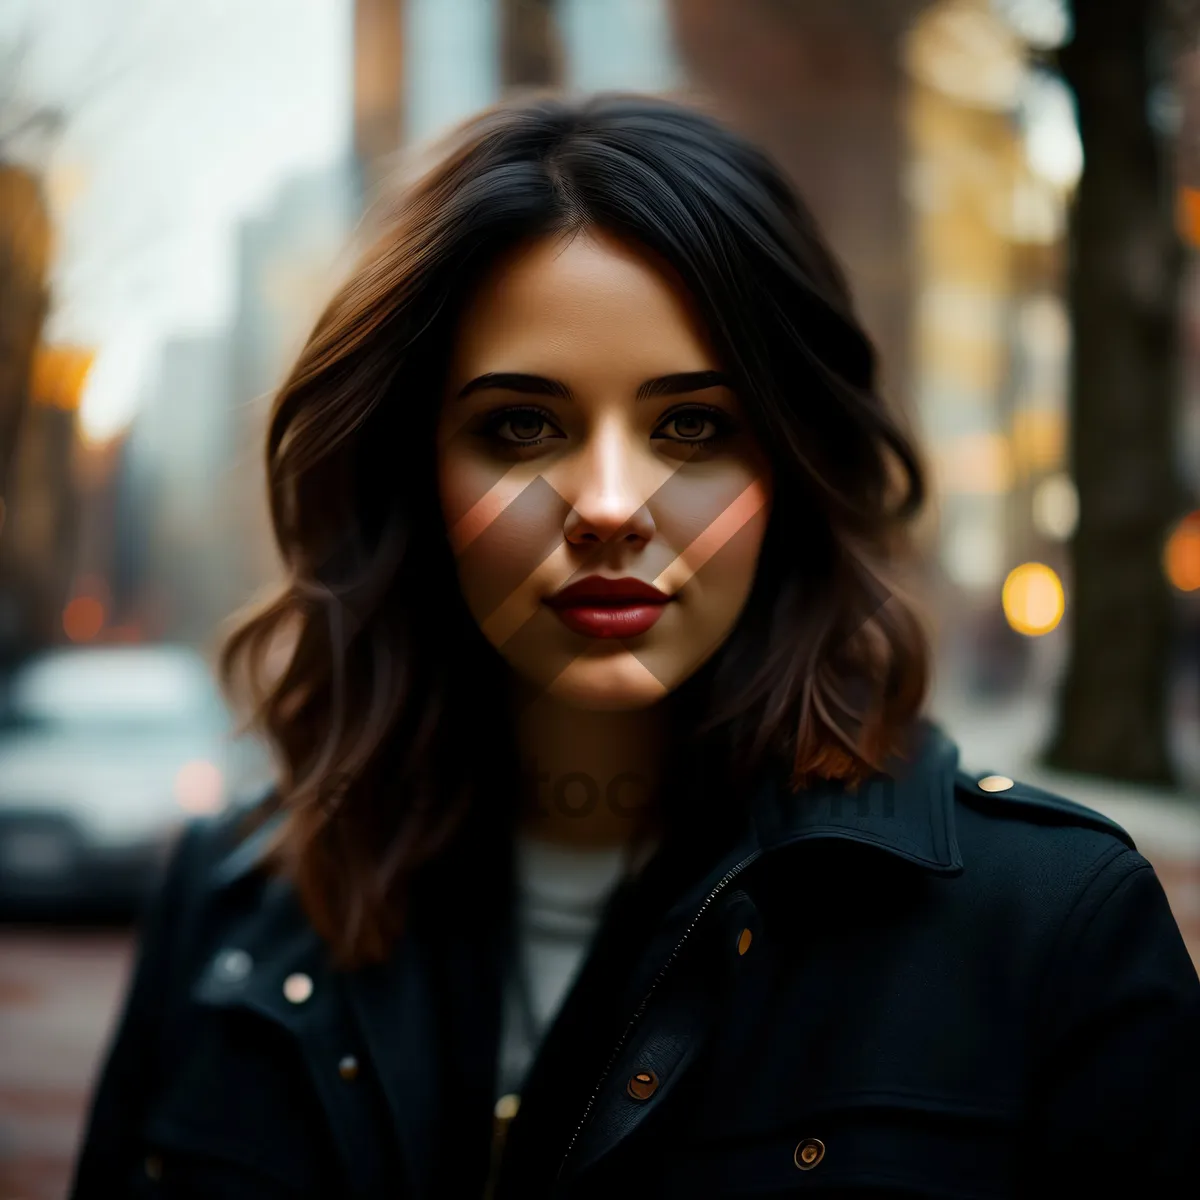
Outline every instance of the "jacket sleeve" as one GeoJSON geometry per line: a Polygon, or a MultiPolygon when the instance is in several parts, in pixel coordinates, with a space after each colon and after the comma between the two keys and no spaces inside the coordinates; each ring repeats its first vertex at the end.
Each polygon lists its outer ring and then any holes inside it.
{"type": "Polygon", "coordinates": [[[1042,1015],[1044,1051],[1029,1146],[1034,1151],[1028,1193],[1097,1194],[1168,1196],[1191,1194],[1200,1176],[1200,982],[1159,881],[1148,861],[1130,849],[1112,858],[1095,876],[1066,920],[1053,959],[1042,1015]]]}
{"type": "Polygon", "coordinates": [[[197,867],[205,837],[205,822],[192,822],[185,829],[170,858],[159,888],[144,913],[134,969],[92,1098],[69,1200],[105,1200],[124,1193],[126,1176],[136,1155],[139,1127],[160,1069],[159,1043],[163,1017],[176,991],[183,947],[187,945],[187,928],[203,873],[197,867]]]}

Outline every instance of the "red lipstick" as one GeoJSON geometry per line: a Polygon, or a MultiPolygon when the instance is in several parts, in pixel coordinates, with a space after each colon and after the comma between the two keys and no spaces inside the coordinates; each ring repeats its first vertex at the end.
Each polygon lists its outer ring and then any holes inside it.
{"type": "Polygon", "coordinates": [[[673,598],[649,584],[631,577],[616,579],[593,575],[560,590],[545,601],[568,628],[584,636],[604,638],[630,638],[646,632],[657,622],[665,606],[673,598]]]}

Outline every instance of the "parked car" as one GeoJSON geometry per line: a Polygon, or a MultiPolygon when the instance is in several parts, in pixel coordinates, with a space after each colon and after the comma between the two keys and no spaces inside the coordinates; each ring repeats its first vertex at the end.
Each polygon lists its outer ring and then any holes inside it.
{"type": "Polygon", "coordinates": [[[154,882],[179,824],[192,814],[211,813],[248,799],[270,779],[269,756],[256,741],[233,737],[233,722],[205,660],[190,648],[168,644],[57,648],[29,659],[9,677],[0,716],[0,911],[95,907],[128,911],[135,909],[154,882]]]}

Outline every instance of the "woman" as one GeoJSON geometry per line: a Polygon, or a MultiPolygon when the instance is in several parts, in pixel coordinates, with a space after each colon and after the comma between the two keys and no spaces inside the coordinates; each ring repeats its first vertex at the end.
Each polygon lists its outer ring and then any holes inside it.
{"type": "Polygon", "coordinates": [[[1197,1175],[1200,987],[1155,875],[1122,829],[1092,811],[1006,779],[959,774],[953,744],[920,717],[928,653],[912,609],[887,585],[923,491],[914,446],[875,391],[875,361],[836,265],[802,205],[764,155],[703,115],[648,98],[602,97],[578,106],[548,99],[489,112],[465,125],[429,172],[402,194],[384,235],[325,312],[276,402],[267,445],[272,512],[288,586],[230,636],[225,679],[247,685],[279,759],[278,784],[249,817],[198,824],[183,839],[146,932],[133,987],[96,1096],[73,1196],[324,1197],[756,1196],[846,1190],[869,1195],[1010,1196],[1104,1184],[1162,1196],[1197,1175]]]}

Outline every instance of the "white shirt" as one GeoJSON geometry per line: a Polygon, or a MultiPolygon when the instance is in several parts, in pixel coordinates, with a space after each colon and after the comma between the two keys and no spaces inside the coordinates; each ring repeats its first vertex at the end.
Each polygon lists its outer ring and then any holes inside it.
{"type": "Polygon", "coordinates": [[[596,932],[605,903],[627,872],[626,848],[575,848],[543,841],[518,833],[515,842],[516,890],[515,928],[518,972],[524,971],[530,1012],[526,1011],[519,975],[505,989],[497,1094],[517,1093],[544,1035],[577,975],[596,932]]]}

